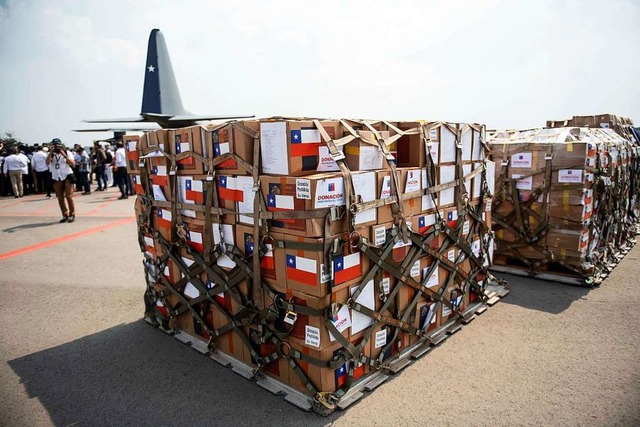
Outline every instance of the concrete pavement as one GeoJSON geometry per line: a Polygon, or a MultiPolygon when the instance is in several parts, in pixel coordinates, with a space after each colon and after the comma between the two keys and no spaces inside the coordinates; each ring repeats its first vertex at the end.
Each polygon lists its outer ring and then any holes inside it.
{"type": "Polygon", "coordinates": [[[300,410],[142,322],[144,280],[133,215],[133,198],[116,201],[117,191],[76,196],[77,218],[74,224],[59,224],[57,201],[39,196],[0,199],[0,425],[18,426],[75,425],[320,425],[490,425],[640,425],[640,313],[636,308],[640,290],[638,281],[640,248],[634,248],[601,287],[592,290],[508,276],[512,293],[439,347],[345,411],[324,419],[300,410]]]}

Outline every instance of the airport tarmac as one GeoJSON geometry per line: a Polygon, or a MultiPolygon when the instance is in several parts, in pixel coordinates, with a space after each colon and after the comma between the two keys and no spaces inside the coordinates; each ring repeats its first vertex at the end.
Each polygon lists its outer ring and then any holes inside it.
{"type": "Polygon", "coordinates": [[[77,218],[73,224],[58,224],[60,216],[56,200],[37,196],[0,199],[0,426],[139,425],[351,425],[640,425],[640,312],[636,306],[640,297],[639,270],[640,247],[635,247],[599,288],[588,289],[508,276],[512,293],[448,340],[343,413],[339,411],[327,418],[303,412],[142,321],[144,280],[133,212],[134,199],[117,200],[118,193],[114,189],[85,196],[75,194],[77,218]]]}

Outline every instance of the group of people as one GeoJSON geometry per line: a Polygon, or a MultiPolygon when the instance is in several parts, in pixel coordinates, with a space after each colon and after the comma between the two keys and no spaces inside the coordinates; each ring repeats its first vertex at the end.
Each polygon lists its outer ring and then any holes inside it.
{"type": "Polygon", "coordinates": [[[129,195],[133,195],[133,188],[127,170],[126,154],[122,142],[117,141],[115,153],[108,147],[102,147],[97,141],[88,153],[77,143],[71,151],[66,150],[59,138],[54,138],[48,146],[22,147],[15,147],[5,151],[0,143],[0,196],[13,195],[16,199],[30,193],[46,194],[47,199],[51,197],[52,189],[55,193],[63,216],[60,222],[75,222],[75,206],[73,200],[74,191],[82,191],[83,195],[90,194],[94,173],[97,184],[96,191],[106,191],[112,182],[112,186],[118,186],[121,193],[120,199],[127,199],[129,195]]]}

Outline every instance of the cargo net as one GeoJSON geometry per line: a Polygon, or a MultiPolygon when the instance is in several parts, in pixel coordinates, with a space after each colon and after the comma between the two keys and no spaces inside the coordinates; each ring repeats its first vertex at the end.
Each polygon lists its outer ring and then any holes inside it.
{"type": "Polygon", "coordinates": [[[640,193],[638,150],[637,141],[629,141],[610,129],[566,128],[554,128],[493,133],[488,139],[492,157],[498,169],[492,217],[496,239],[495,269],[507,268],[525,271],[531,275],[592,286],[599,284],[634,243],[638,225],[638,197],[640,193]]]}
{"type": "Polygon", "coordinates": [[[134,177],[139,195],[136,204],[140,246],[145,255],[147,319],[167,330],[185,332],[202,340],[210,352],[226,354],[252,367],[255,377],[267,376],[306,394],[317,411],[330,411],[355,383],[378,371],[386,371],[404,350],[428,343],[434,332],[469,318],[488,298],[487,285],[496,280],[489,271],[493,244],[490,228],[492,174],[488,181],[483,126],[419,122],[405,127],[387,122],[335,121],[344,130],[342,138],[332,137],[321,120],[311,120],[312,128],[320,136],[344,183],[345,202],[339,206],[307,210],[283,209],[276,204],[280,192],[264,191],[267,176],[260,174],[260,122],[229,122],[213,128],[154,132],[145,135],[131,154],[140,164],[134,177]],[[366,202],[356,189],[354,175],[347,165],[345,154],[353,141],[380,151],[384,158],[383,170],[388,172],[388,193],[366,202]],[[401,138],[410,138],[427,152],[419,177],[423,184],[413,191],[402,191],[401,176],[392,150],[401,138]],[[455,150],[453,179],[437,185],[439,165],[434,160],[433,145],[446,143],[431,138],[447,131],[455,150]],[[247,191],[253,209],[229,208],[229,177],[219,173],[222,164],[251,179],[247,191]],[[392,225],[371,235],[372,226],[358,227],[357,218],[363,211],[385,209],[391,210],[392,225]],[[322,224],[324,236],[314,239],[274,231],[300,220],[322,224]],[[327,289],[313,296],[283,287],[284,277],[267,278],[275,269],[286,269],[286,278],[304,283],[308,280],[327,289]],[[182,163],[198,164],[206,172],[200,181],[180,184],[182,163]],[[243,236],[235,229],[236,240],[226,238],[234,233],[228,220],[242,215],[252,220],[243,236]],[[478,154],[475,170],[462,161],[472,134],[478,154]],[[183,145],[186,138],[196,145],[197,134],[214,150],[208,155],[183,145]],[[408,221],[406,210],[412,200],[430,208],[408,221]],[[440,193],[452,189],[456,195],[453,205],[445,209],[437,202],[440,193]],[[322,261],[319,273],[308,268],[309,259],[301,255],[318,252],[322,261]],[[233,135],[237,147],[225,153],[219,147],[233,135]],[[241,156],[239,140],[252,142],[253,149],[241,156]],[[195,228],[193,215],[204,217],[204,227],[195,228]]]}

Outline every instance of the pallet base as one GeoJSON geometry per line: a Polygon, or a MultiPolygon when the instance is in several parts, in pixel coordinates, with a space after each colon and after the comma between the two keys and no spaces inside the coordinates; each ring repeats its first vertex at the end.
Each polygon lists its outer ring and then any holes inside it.
{"type": "MultiPolygon", "coordinates": [[[[342,410],[347,408],[364,397],[365,393],[373,390],[388,380],[391,374],[396,374],[422,357],[470,322],[487,309],[509,293],[509,289],[505,286],[497,284],[489,284],[486,288],[487,301],[472,304],[462,313],[464,320],[459,318],[450,320],[390,360],[385,362],[385,367],[381,370],[372,373],[354,382],[348,391],[340,396],[334,408],[342,410]]],[[[202,354],[207,355],[213,360],[226,367],[230,367],[236,373],[246,379],[255,380],[258,386],[276,395],[284,395],[284,400],[306,411],[314,411],[324,416],[330,415],[333,411],[319,404],[307,395],[291,387],[272,378],[263,375],[250,366],[224,353],[215,351],[211,353],[204,341],[180,331],[173,331],[166,329],[146,316],[145,321],[177,339],[202,354]]]]}

